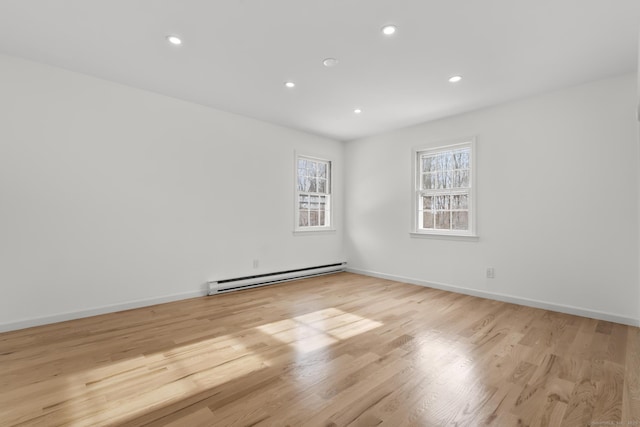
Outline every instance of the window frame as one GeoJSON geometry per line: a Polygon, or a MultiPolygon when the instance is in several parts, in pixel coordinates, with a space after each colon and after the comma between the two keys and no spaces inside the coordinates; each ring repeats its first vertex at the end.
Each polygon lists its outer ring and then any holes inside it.
{"type": "Polygon", "coordinates": [[[335,231],[333,209],[334,202],[333,197],[333,171],[334,165],[332,160],[318,156],[306,154],[294,153],[294,234],[311,234],[325,232],[331,232],[335,231]],[[300,191],[298,188],[298,163],[300,159],[324,163],[328,166],[327,175],[326,193],[300,191]],[[327,201],[327,207],[325,210],[325,225],[311,226],[300,226],[300,195],[312,195],[325,196],[327,201]]]}
{"type": "Polygon", "coordinates": [[[411,203],[411,228],[410,235],[413,237],[432,237],[436,238],[469,239],[474,240],[478,238],[477,231],[477,168],[476,164],[477,150],[476,137],[467,137],[415,147],[412,150],[411,162],[412,166],[411,203]],[[470,168],[469,181],[468,222],[469,226],[468,230],[463,230],[429,229],[419,228],[419,208],[420,204],[419,199],[427,192],[421,188],[421,178],[422,172],[420,160],[421,156],[425,154],[431,154],[453,150],[466,147],[470,148],[470,168]]]}

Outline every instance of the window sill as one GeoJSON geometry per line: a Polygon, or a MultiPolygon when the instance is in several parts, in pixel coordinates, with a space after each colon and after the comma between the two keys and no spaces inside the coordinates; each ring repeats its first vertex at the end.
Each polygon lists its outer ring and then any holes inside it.
{"type": "Polygon", "coordinates": [[[479,240],[479,235],[454,234],[428,233],[420,232],[410,232],[410,237],[415,238],[438,239],[443,240],[466,241],[470,241],[474,242],[479,240]]]}
{"type": "Polygon", "coordinates": [[[317,229],[315,230],[311,229],[295,230],[293,231],[293,235],[298,236],[313,235],[324,234],[335,234],[337,230],[333,228],[324,228],[322,229],[317,229]]]}

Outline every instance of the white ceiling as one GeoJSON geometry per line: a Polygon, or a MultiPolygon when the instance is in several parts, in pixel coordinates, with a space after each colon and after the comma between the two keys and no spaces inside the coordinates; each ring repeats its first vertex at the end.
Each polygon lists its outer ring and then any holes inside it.
{"type": "Polygon", "coordinates": [[[482,107],[544,91],[634,71],[637,65],[640,0],[101,0],[0,0],[0,51],[136,87],[341,140],[349,140],[482,107]],[[399,27],[395,37],[384,37],[379,30],[389,22],[399,27]],[[164,37],[169,34],[179,35],[185,43],[180,47],[170,46],[164,37]],[[338,58],[338,66],[326,69],[321,62],[328,57],[338,58]],[[457,73],[465,78],[455,85],[446,80],[457,73]],[[283,84],[290,79],[298,85],[293,89],[286,89],[283,84]],[[362,115],[352,113],[355,107],[363,108],[362,115]]]}

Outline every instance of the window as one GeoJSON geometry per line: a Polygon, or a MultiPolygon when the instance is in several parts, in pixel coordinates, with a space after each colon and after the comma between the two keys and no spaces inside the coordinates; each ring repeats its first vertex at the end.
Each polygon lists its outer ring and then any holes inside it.
{"type": "Polygon", "coordinates": [[[414,232],[420,234],[432,234],[470,236],[475,236],[474,197],[474,141],[470,140],[463,143],[441,147],[417,150],[414,151],[415,178],[414,189],[414,232]]]}
{"type": "Polygon", "coordinates": [[[331,223],[331,162],[326,160],[310,157],[296,156],[296,209],[295,222],[297,231],[312,231],[317,230],[330,229],[331,223]]]}

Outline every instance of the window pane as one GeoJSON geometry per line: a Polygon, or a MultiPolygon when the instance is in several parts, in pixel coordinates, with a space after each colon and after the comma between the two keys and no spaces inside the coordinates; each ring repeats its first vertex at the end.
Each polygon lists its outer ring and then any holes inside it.
{"type": "Polygon", "coordinates": [[[453,184],[454,188],[461,188],[461,182],[462,180],[461,175],[461,171],[455,171],[454,174],[454,180],[453,184]]]}
{"type": "Polygon", "coordinates": [[[445,166],[444,157],[442,154],[438,154],[439,155],[436,155],[434,161],[435,159],[435,166],[434,170],[437,171],[441,171],[445,169],[444,164],[445,166]]]}
{"type": "Polygon", "coordinates": [[[422,187],[424,189],[436,189],[436,174],[433,173],[423,174],[422,179],[423,180],[422,187]]]}
{"type": "Polygon", "coordinates": [[[468,148],[463,150],[459,150],[454,153],[454,169],[469,169],[470,166],[469,162],[470,158],[469,153],[470,155],[468,148]]]}
{"type": "Polygon", "coordinates": [[[437,196],[435,201],[436,201],[435,209],[440,211],[445,210],[449,210],[450,208],[450,196],[446,195],[442,196],[437,196]]]}
{"type": "Polygon", "coordinates": [[[309,226],[318,226],[319,224],[319,212],[316,210],[311,210],[310,213],[309,222],[309,226]]]}
{"type": "Polygon", "coordinates": [[[429,211],[425,211],[422,213],[423,217],[423,228],[428,229],[433,229],[434,227],[434,222],[435,214],[429,211]]]}
{"type": "Polygon", "coordinates": [[[310,199],[310,209],[314,210],[318,210],[319,208],[320,197],[318,196],[311,196],[310,199]]]}
{"type": "Polygon", "coordinates": [[[319,180],[318,178],[318,188],[317,192],[322,193],[327,193],[327,185],[326,179],[324,179],[320,178],[319,180]]]}
{"type": "Polygon", "coordinates": [[[461,195],[456,195],[452,196],[452,204],[451,208],[454,209],[468,209],[468,195],[466,194],[459,194],[461,195]]]}
{"type": "Polygon", "coordinates": [[[427,157],[422,157],[422,170],[423,172],[427,172],[434,171],[436,168],[436,158],[433,156],[429,156],[427,157]]]}
{"type": "Polygon", "coordinates": [[[448,153],[445,152],[443,153],[438,154],[437,159],[438,171],[444,171],[451,168],[447,168],[447,161],[448,153]]]}
{"type": "Polygon", "coordinates": [[[308,209],[300,209],[299,214],[299,226],[308,226],[308,219],[309,213],[308,209]]]}
{"type": "Polygon", "coordinates": [[[455,166],[453,156],[453,152],[450,151],[445,153],[445,169],[448,170],[453,170],[455,166]]]}
{"type": "Polygon", "coordinates": [[[298,159],[298,169],[300,170],[302,170],[306,169],[306,160],[302,159],[298,159]]]}
{"type": "Polygon", "coordinates": [[[445,211],[443,212],[436,212],[435,228],[438,229],[450,229],[450,213],[449,211],[445,211]]]}
{"type": "Polygon", "coordinates": [[[452,215],[452,226],[451,228],[455,230],[468,230],[468,212],[464,211],[466,212],[453,212],[452,215]]]}
{"type": "Polygon", "coordinates": [[[461,152],[459,151],[455,151],[453,154],[454,169],[460,169],[461,167],[461,152]]]}
{"type": "Polygon", "coordinates": [[[425,210],[433,210],[435,209],[434,204],[434,197],[430,196],[423,196],[422,199],[422,209],[425,210]]]}
{"type": "Polygon", "coordinates": [[[318,176],[322,178],[326,178],[327,176],[327,165],[324,163],[319,163],[318,166],[318,176]]]}
{"type": "Polygon", "coordinates": [[[314,177],[317,175],[317,162],[307,160],[307,172],[309,176],[314,177]]]}
{"type": "Polygon", "coordinates": [[[297,190],[300,191],[304,191],[305,189],[305,179],[303,175],[298,174],[297,183],[297,190]]]}
{"type": "Polygon", "coordinates": [[[309,192],[315,192],[315,180],[316,179],[307,177],[305,178],[304,191],[309,192]]]}
{"type": "Polygon", "coordinates": [[[308,208],[309,196],[307,195],[300,195],[299,202],[299,208],[302,209],[306,209],[308,208]]]}
{"type": "Polygon", "coordinates": [[[325,212],[324,210],[320,210],[319,215],[319,224],[320,226],[324,226],[326,225],[325,220],[325,212]]]}
{"type": "Polygon", "coordinates": [[[453,172],[449,171],[446,171],[442,172],[438,172],[437,177],[437,186],[434,188],[441,189],[446,189],[453,188],[453,172]]]}
{"type": "Polygon", "coordinates": [[[462,170],[458,171],[454,171],[454,182],[455,188],[469,188],[469,171],[467,170],[462,170]]]}

